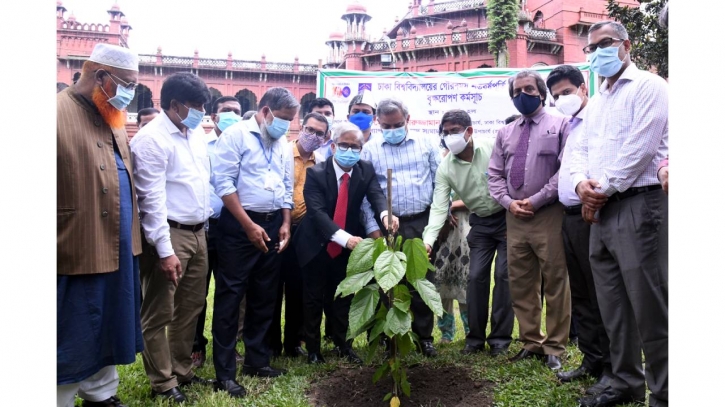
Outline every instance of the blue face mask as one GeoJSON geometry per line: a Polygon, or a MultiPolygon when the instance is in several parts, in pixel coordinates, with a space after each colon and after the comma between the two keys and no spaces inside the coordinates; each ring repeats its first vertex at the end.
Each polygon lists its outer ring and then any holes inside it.
{"type": "Polygon", "coordinates": [[[267,133],[274,139],[278,139],[282,137],[289,129],[291,121],[286,120],[275,117],[270,109],[270,114],[272,115],[273,119],[272,123],[266,126],[267,133]]]}
{"type": "MultiPolygon", "coordinates": [[[[129,90],[124,87],[120,84],[117,84],[116,93],[114,97],[109,97],[108,101],[112,106],[120,111],[124,110],[131,102],[135,95],[135,90],[129,90]]],[[[101,89],[106,96],[108,95],[101,85],[101,89]]],[[[112,82],[114,80],[111,78],[112,82]]]]}
{"type": "Polygon", "coordinates": [[[373,121],[373,115],[367,114],[363,112],[359,112],[354,114],[349,117],[349,121],[357,126],[361,131],[365,131],[369,129],[372,125],[373,121]]]}
{"type": "Polygon", "coordinates": [[[391,144],[396,145],[400,143],[405,139],[407,133],[405,125],[399,128],[391,129],[382,129],[383,137],[387,142],[391,144]]]}
{"type": "Polygon", "coordinates": [[[334,156],[336,161],[341,167],[346,168],[350,168],[354,166],[358,162],[360,158],[360,152],[355,152],[350,149],[346,151],[342,151],[340,148],[336,148],[334,156]]]}
{"type": "Polygon", "coordinates": [[[542,105],[542,101],[540,96],[529,95],[523,92],[521,92],[518,96],[514,97],[513,100],[514,105],[519,112],[523,115],[529,115],[536,111],[538,107],[542,105]]]}
{"type": "Polygon", "coordinates": [[[241,116],[240,116],[233,112],[222,112],[217,114],[218,118],[216,125],[222,132],[232,125],[242,120],[241,116]]]}
{"type": "Polygon", "coordinates": [[[176,112],[178,118],[182,121],[180,123],[189,129],[192,130],[196,129],[201,123],[204,116],[204,112],[194,109],[190,108],[185,105],[182,106],[187,107],[188,113],[186,118],[182,120],[176,112]]]}
{"type": "Polygon", "coordinates": [[[608,47],[606,48],[597,48],[591,55],[591,66],[592,71],[601,76],[608,78],[617,74],[623,65],[623,61],[618,57],[619,47],[608,47]]]}

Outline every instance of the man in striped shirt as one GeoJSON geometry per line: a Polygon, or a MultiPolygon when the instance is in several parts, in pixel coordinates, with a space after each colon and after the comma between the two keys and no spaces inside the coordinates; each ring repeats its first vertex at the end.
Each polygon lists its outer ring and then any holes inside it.
{"type": "Polygon", "coordinates": [[[605,406],[633,401],[643,401],[645,397],[645,378],[651,392],[649,406],[668,406],[668,327],[667,198],[657,178],[658,163],[668,154],[668,90],[665,80],[632,64],[629,53],[632,46],[626,30],[621,24],[611,21],[603,21],[592,26],[589,32],[589,45],[583,49],[590,56],[592,71],[606,78],[590,101],[583,122],[583,131],[572,152],[571,179],[583,204],[582,214],[592,225],[590,235],[590,259],[598,301],[604,326],[611,343],[612,380],[611,387],[598,395],[581,399],[581,406],[605,406]],[[645,354],[646,366],[643,372],[641,350],[645,354]]]}
{"type": "MultiPolygon", "coordinates": [[[[403,239],[421,238],[428,219],[433,196],[435,175],[440,161],[439,149],[427,135],[409,133],[408,124],[410,117],[407,107],[399,99],[382,99],[377,105],[376,115],[383,133],[372,134],[362,151],[360,159],[372,162],[379,182],[387,198],[387,169],[393,169],[392,190],[392,204],[393,214],[399,218],[399,231],[403,239]]],[[[419,337],[422,353],[426,356],[435,356],[437,353],[432,343],[432,333],[434,321],[433,313],[422,300],[417,292],[413,292],[411,307],[414,317],[412,330],[419,337]]],[[[368,200],[363,200],[363,217],[367,233],[373,237],[381,236],[380,228],[368,200]]]]}

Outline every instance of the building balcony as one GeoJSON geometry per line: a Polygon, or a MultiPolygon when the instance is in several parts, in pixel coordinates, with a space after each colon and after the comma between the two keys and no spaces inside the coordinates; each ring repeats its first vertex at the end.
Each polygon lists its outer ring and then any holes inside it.
{"type": "Polygon", "coordinates": [[[417,49],[425,49],[472,43],[479,43],[488,42],[488,28],[480,28],[463,31],[450,33],[439,33],[435,34],[421,35],[414,37],[385,41],[379,41],[368,44],[365,50],[366,55],[377,54],[401,51],[409,51],[417,49]]]}
{"type": "Polygon", "coordinates": [[[146,66],[180,68],[221,70],[232,71],[255,71],[292,73],[304,75],[315,75],[320,65],[312,64],[278,62],[239,60],[229,58],[225,59],[220,59],[176,56],[172,56],[157,54],[139,54],[139,66],[146,66]]]}
{"type": "Polygon", "coordinates": [[[579,16],[579,20],[573,25],[570,28],[577,30],[577,35],[582,36],[589,27],[600,21],[607,20],[612,20],[608,15],[604,14],[588,12],[580,8],[579,16]]]}
{"type": "Polygon", "coordinates": [[[452,0],[454,1],[438,2],[432,4],[421,4],[418,9],[418,15],[428,15],[445,13],[473,9],[481,8],[485,6],[485,0],[452,0]]]}

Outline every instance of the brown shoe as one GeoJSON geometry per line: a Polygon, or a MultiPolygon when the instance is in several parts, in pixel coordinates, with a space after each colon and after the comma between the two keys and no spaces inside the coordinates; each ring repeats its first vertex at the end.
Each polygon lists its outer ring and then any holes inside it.
{"type": "Polygon", "coordinates": [[[191,353],[192,365],[196,368],[201,368],[204,364],[206,359],[205,352],[201,351],[196,351],[191,353]]]}
{"type": "Polygon", "coordinates": [[[244,356],[238,352],[239,351],[235,349],[235,353],[236,361],[237,364],[243,364],[244,360],[244,356]]]}

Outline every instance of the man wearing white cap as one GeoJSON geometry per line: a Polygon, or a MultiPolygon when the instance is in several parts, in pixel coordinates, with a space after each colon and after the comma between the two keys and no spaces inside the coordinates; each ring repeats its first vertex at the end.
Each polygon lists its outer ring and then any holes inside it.
{"type": "Polygon", "coordinates": [[[375,115],[377,106],[371,92],[362,92],[354,97],[349,104],[348,111],[348,121],[356,125],[363,132],[364,144],[369,140],[371,134],[372,126],[376,119],[375,115]]]}
{"type": "Polygon", "coordinates": [[[126,117],[125,108],[133,99],[138,77],[138,55],[125,48],[99,43],[84,64],[79,81],[57,94],[57,400],[58,407],[73,406],[76,393],[83,399],[83,406],[123,406],[116,396],[119,380],[115,365],[134,363],[136,353],[143,351],[139,310],[140,304],[138,256],[141,252],[141,238],[131,160],[125,128],[126,117]]]}

